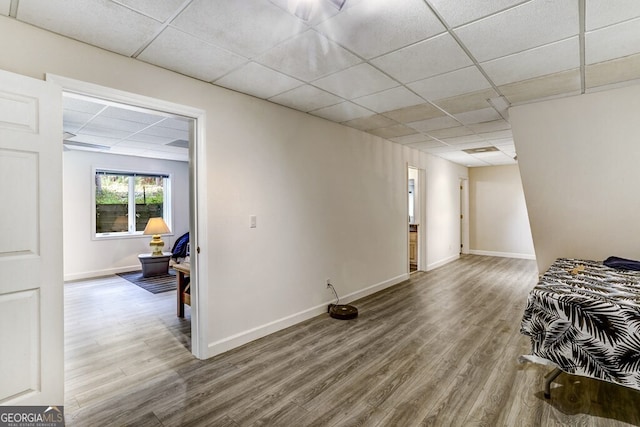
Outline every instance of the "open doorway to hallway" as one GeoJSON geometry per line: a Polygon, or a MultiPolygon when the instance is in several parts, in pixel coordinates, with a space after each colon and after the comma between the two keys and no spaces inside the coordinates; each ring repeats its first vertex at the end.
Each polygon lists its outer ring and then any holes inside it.
{"type": "Polygon", "coordinates": [[[407,171],[408,181],[408,206],[409,248],[408,252],[409,256],[409,271],[410,273],[418,270],[419,266],[420,219],[420,189],[418,169],[413,167],[409,166],[407,171]]]}

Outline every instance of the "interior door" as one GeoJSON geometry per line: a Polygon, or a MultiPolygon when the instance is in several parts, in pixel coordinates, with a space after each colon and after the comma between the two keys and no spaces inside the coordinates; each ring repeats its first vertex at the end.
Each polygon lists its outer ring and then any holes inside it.
{"type": "Polygon", "coordinates": [[[62,243],[62,95],[59,85],[14,74],[0,70],[0,327],[0,405],[62,405],[64,397],[63,332],[63,266],[62,243]]]}

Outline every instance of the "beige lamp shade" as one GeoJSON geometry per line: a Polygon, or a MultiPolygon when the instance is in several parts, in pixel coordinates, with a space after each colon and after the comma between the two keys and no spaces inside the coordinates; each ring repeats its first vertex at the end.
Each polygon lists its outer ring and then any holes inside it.
{"type": "Polygon", "coordinates": [[[161,234],[171,233],[170,232],[169,228],[161,217],[153,217],[155,218],[150,218],[147,224],[143,233],[145,235],[152,235],[152,239],[150,243],[150,247],[152,248],[152,256],[161,256],[164,243],[161,239],[161,234]]]}
{"type": "Polygon", "coordinates": [[[150,218],[144,230],[143,234],[148,235],[165,234],[170,232],[169,228],[161,217],[153,217],[155,218],[150,218]]]}

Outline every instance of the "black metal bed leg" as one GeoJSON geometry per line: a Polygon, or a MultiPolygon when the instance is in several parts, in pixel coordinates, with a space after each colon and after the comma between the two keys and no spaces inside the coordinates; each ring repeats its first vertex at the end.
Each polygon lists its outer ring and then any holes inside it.
{"type": "Polygon", "coordinates": [[[550,374],[548,379],[546,380],[545,385],[544,396],[546,399],[550,399],[551,395],[550,394],[551,383],[563,372],[560,368],[555,368],[550,374]]]}

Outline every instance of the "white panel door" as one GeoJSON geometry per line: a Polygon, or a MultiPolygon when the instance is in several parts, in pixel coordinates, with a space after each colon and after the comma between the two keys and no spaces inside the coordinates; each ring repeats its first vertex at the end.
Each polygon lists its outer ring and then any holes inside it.
{"type": "Polygon", "coordinates": [[[58,85],[10,73],[0,70],[0,405],[62,405],[64,397],[63,330],[62,184],[62,94],[58,85]]]}

